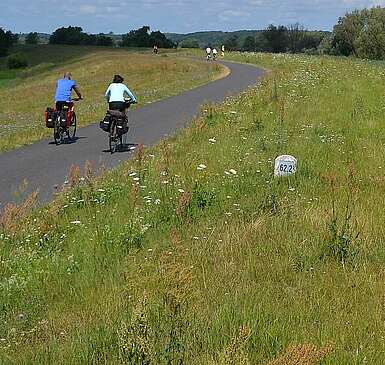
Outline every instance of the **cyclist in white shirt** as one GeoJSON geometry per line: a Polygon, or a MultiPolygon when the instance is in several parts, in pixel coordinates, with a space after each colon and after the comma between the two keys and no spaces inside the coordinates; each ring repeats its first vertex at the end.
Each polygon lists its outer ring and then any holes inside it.
{"type": "Polygon", "coordinates": [[[127,105],[126,97],[129,97],[130,99],[129,103],[134,104],[138,102],[134,94],[128,88],[123,82],[124,81],[123,77],[119,75],[115,75],[112,82],[109,86],[105,94],[105,96],[109,104],[109,110],[118,110],[122,112],[125,112],[127,105]]]}
{"type": "Polygon", "coordinates": [[[212,51],[210,47],[207,47],[206,50],[207,60],[210,60],[211,58],[211,51],[212,51]]]}
{"type": "Polygon", "coordinates": [[[216,60],[218,52],[215,48],[212,50],[213,58],[215,60],[216,60]]]}

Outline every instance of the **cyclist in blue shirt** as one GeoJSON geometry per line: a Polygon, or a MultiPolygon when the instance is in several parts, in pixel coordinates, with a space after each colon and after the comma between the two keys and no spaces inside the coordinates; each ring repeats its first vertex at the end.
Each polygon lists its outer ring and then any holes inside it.
{"type": "Polygon", "coordinates": [[[71,79],[71,74],[68,72],[66,72],[62,79],[57,80],[55,97],[56,109],[57,111],[61,111],[64,105],[72,107],[71,96],[74,90],[80,100],[82,96],[78,87],[75,81],[71,79]]]}

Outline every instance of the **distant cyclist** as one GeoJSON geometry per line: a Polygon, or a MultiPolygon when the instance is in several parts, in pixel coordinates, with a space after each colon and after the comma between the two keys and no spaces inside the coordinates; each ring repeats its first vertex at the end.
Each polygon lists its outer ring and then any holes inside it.
{"type": "Polygon", "coordinates": [[[125,84],[123,83],[124,81],[123,77],[119,75],[115,75],[112,82],[109,86],[105,94],[105,96],[109,104],[109,110],[117,110],[123,112],[126,110],[129,105],[127,104],[126,97],[130,98],[129,103],[132,104],[138,103],[135,96],[125,84]]]}
{"type": "Polygon", "coordinates": [[[213,60],[216,60],[217,58],[218,51],[214,48],[212,51],[213,56],[213,60]]]}
{"type": "Polygon", "coordinates": [[[66,72],[62,79],[57,80],[55,96],[56,110],[61,111],[66,104],[70,109],[73,105],[71,101],[72,91],[76,93],[79,99],[82,99],[82,96],[78,87],[76,81],[72,80],[70,72],[66,72]]]}
{"type": "Polygon", "coordinates": [[[211,47],[207,47],[206,50],[206,54],[207,60],[210,60],[211,58],[211,51],[212,53],[211,47]]]}
{"type": "Polygon", "coordinates": [[[154,45],[153,50],[154,54],[158,54],[159,50],[157,45],[154,45]]]}

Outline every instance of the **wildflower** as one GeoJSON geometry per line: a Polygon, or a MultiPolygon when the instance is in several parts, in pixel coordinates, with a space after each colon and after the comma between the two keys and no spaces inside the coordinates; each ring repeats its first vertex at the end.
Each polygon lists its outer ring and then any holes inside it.
{"type": "Polygon", "coordinates": [[[155,202],[156,206],[157,205],[161,204],[161,200],[160,199],[156,199],[155,202]]]}
{"type": "Polygon", "coordinates": [[[229,172],[234,175],[237,175],[237,171],[233,169],[230,169],[229,172]]]}
{"type": "Polygon", "coordinates": [[[132,177],[138,174],[134,172],[133,172],[129,174],[129,177],[132,177]]]}
{"type": "Polygon", "coordinates": [[[207,168],[207,166],[203,164],[201,164],[196,168],[199,170],[203,170],[207,168]]]}
{"type": "Polygon", "coordinates": [[[209,138],[209,142],[213,144],[216,143],[216,139],[215,138],[211,138],[210,140],[209,138]]]}
{"type": "Polygon", "coordinates": [[[81,221],[71,221],[70,224],[78,225],[81,224],[81,221]]]}
{"type": "Polygon", "coordinates": [[[99,189],[96,191],[101,192],[105,192],[105,190],[103,189],[99,189]]]}
{"type": "Polygon", "coordinates": [[[179,194],[180,193],[184,193],[186,191],[182,189],[178,189],[179,194]]]}

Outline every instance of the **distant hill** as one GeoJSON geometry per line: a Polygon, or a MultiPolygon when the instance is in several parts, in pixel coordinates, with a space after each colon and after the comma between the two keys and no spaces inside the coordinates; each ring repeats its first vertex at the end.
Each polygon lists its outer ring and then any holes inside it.
{"type": "Polygon", "coordinates": [[[170,33],[165,33],[166,37],[176,43],[186,40],[196,40],[199,44],[200,47],[204,47],[208,45],[213,45],[217,46],[222,44],[230,37],[235,35],[239,37],[239,42],[242,43],[246,37],[251,36],[255,37],[262,30],[242,30],[238,31],[231,32],[215,31],[207,31],[190,33],[186,34],[170,33]]]}

